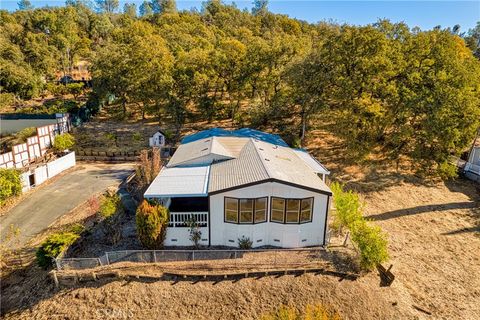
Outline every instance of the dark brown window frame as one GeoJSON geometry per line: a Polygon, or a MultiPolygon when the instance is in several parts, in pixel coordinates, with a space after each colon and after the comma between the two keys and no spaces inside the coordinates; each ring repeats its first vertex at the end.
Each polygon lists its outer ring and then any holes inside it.
{"type": "Polygon", "coordinates": [[[260,224],[268,222],[268,206],[269,202],[268,200],[268,196],[264,196],[266,197],[248,198],[247,198],[224,197],[224,223],[234,224],[239,225],[247,225],[260,224]],[[252,215],[252,221],[250,222],[240,222],[240,200],[253,200],[252,215]],[[237,201],[237,222],[227,221],[226,218],[226,205],[227,199],[232,199],[237,201]],[[256,200],[258,200],[259,199],[266,199],[265,206],[265,220],[260,222],[255,222],[256,212],[256,200]]]}
{"type": "Polygon", "coordinates": [[[273,196],[271,197],[270,198],[270,213],[269,222],[281,224],[287,224],[291,225],[302,224],[310,223],[313,221],[314,197],[300,198],[286,198],[273,196]],[[287,204],[288,200],[300,200],[298,215],[298,222],[286,222],[287,204]],[[272,217],[273,199],[279,199],[284,200],[283,221],[284,222],[274,221],[272,219],[272,217]],[[302,200],[312,199],[311,200],[310,220],[308,221],[300,221],[300,216],[302,209],[302,200]]]}

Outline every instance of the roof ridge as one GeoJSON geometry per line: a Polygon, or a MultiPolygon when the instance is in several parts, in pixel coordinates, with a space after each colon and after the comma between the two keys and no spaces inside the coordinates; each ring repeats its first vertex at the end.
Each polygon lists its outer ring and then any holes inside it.
{"type": "Polygon", "coordinates": [[[266,164],[265,160],[262,156],[259,151],[260,151],[255,142],[256,142],[254,138],[250,138],[250,140],[254,147],[254,149],[261,162],[263,167],[269,178],[273,178],[272,172],[269,170],[267,165],[266,164]]]}

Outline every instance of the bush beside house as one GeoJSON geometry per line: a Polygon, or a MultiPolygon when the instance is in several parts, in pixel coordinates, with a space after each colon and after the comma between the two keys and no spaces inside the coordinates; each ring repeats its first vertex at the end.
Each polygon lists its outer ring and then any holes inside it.
{"type": "Polygon", "coordinates": [[[344,227],[348,228],[351,234],[351,238],[354,244],[360,252],[360,265],[367,270],[372,270],[375,266],[388,260],[388,242],[385,233],[377,226],[369,224],[362,215],[363,207],[358,194],[352,191],[345,191],[341,185],[335,182],[330,187],[334,195],[333,199],[336,211],[335,220],[333,224],[336,229],[340,230],[344,227]]]}
{"type": "Polygon", "coordinates": [[[163,248],[163,244],[165,239],[169,217],[169,213],[168,209],[160,205],[151,204],[146,200],[144,200],[137,209],[136,214],[136,218],[137,234],[142,245],[148,249],[159,249],[163,248]]]}

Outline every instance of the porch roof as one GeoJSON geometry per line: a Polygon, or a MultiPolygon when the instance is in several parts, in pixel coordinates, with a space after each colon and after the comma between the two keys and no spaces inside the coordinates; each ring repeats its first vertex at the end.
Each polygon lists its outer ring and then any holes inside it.
{"type": "Polygon", "coordinates": [[[170,168],[164,167],[148,188],[144,195],[145,198],[179,197],[199,197],[208,195],[208,181],[210,166],[201,166],[197,167],[176,167],[170,168]]]}

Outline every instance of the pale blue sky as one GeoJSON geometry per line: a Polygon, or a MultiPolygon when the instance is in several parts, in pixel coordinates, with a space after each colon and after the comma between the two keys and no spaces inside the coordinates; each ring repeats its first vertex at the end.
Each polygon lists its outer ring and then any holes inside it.
{"type": "MultiPolygon", "coordinates": [[[[417,26],[423,29],[430,29],[438,25],[445,27],[451,27],[456,24],[460,24],[462,32],[475,26],[477,21],[480,21],[480,0],[472,1],[411,1],[407,0],[399,1],[345,1],[341,0],[333,1],[308,0],[304,1],[280,0],[270,0],[269,10],[276,13],[280,13],[311,22],[330,20],[341,23],[358,24],[362,25],[374,22],[380,18],[387,18],[394,22],[404,21],[411,27],[417,26]]],[[[35,7],[64,5],[64,0],[30,0],[35,7]]],[[[194,7],[201,8],[202,1],[187,1],[177,0],[177,5],[180,10],[194,7]]],[[[14,11],[17,7],[17,0],[0,0],[0,8],[14,11]]],[[[234,1],[240,9],[251,8],[251,1],[234,1]]],[[[143,0],[120,0],[122,9],[125,2],[140,4],[143,0]]],[[[224,1],[228,3],[233,1],[224,1]]]]}

